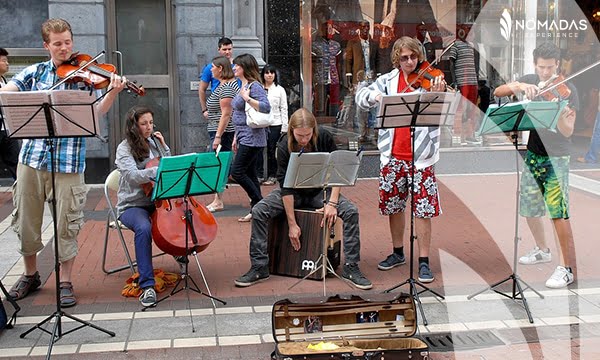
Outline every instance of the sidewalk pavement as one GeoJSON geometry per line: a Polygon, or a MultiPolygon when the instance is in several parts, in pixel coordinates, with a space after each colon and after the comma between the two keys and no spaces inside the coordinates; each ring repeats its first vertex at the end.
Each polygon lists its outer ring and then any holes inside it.
{"type": "MultiPolygon", "coordinates": [[[[436,280],[427,286],[445,295],[446,300],[439,300],[427,292],[420,295],[428,325],[419,317],[419,334],[432,342],[430,359],[503,359],[507,356],[520,359],[600,359],[600,277],[596,253],[597,217],[600,171],[588,170],[572,172],[571,204],[576,280],[568,289],[553,290],[545,288],[544,283],[557,265],[556,247],[552,245],[554,259],[549,263],[517,267],[519,277],[543,295],[543,300],[530,289],[524,292],[535,323],[530,324],[521,301],[514,301],[488,291],[469,300],[467,296],[512,274],[515,221],[515,178],[513,174],[461,175],[439,175],[443,215],[433,221],[431,264],[436,280]],[[455,345],[448,350],[435,338],[442,333],[455,345]]],[[[209,299],[193,292],[183,291],[144,313],[137,299],[121,297],[120,291],[129,275],[126,271],[110,275],[103,274],[101,261],[106,217],[106,202],[101,188],[95,185],[90,191],[85,211],[86,221],[79,235],[79,251],[72,277],[79,304],[66,312],[116,333],[115,338],[89,327],[67,334],[54,345],[53,357],[60,358],[116,359],[138,357],[158,359],[175,357],[205,359],[267,359],[274,346],[271,331],[271,306],[278,299],[322,296],[322,282],[308,280],[289,290],[296,279],[278,276],[248,288],[236,288],[232,281],[249,269],[248,246],[251,224],[237,222],[237,218],[247,213],[249,205],[244,191],[238,186],[231,186],[224,194],[226,210],[215,214],[219,227],[217,238],[198,256],[212,294],[228,303],[213,309],[209,299]]],[[[371,291],[358,290],[333,277],[326,280],[327,295],[345,293],[365,296],[381,292],[409,277],[409,264],[385,272],[377,270],[377,263],[392,252],[387,219],[377,213],[377,179],[365,179],[342,192],[359,207],[361,236],[361,270],[375,285],[371,291]]],[[[46,355],[50,335],[36,329],[21,340],[19,335],[55,311],[55,300],[52,247],[48,246],[40,253],[38,264],[44,284],[41,289],[20,302],[22,308],[15,329],[0,332],[0,357],[17,358],[46,355]]],[[[12,208],[10,189],[5,189],[0,195],[0,275],[7,289],[15,282],[22,270],[16,236],[9,226],[12,208]]],[[[534,244],[524,220],[519,220],[519,255],[530,250],[534,244]]],[[[177,273],[178,266],[170,255],[154,259],[155,267],[177,273]]],[[[123,252],[114,241],[109,253],[108,267],[124,263],[123,252]]],[[[48,217],[44,222],[44,241],[52,239],[52,228],[48,217]]],[[[190,275],[201,285],[201,278],[193,260],[190,275]]],[[[63,333],[76,326],[63,316],[63,333]]],[[[512,282],[507,282],[501,289],[510,293],[512,282]]],[[[198,197],[207,205],[211,196],[198,197]]],[[[263,187],[264,196],[274,187],[263,187]]],[[[552,229],[547,221],[546,228],[549,237],[552,229]]],[[[132,245],[132,235],[126,233],[128,241],[132,245]]],[[[410,291],[406,286],[395,291],[410,291]]]]}

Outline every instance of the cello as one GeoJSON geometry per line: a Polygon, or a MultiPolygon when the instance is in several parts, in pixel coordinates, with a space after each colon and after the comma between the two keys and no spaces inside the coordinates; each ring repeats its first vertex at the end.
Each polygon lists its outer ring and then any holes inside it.
{"type": "MultiPolygon", "coordinates": [[[[213,214],[201,203],[191,196],[185,196],[180,198],[162,199],[155,200],[156,211],[152,212],[152,235],[156,246],[164,252],[173,256],[185,256],[205,250],[216,237],[218,228],[213,214]]],[[[154,136],[150,137],[159,151],[160,156],[164,157],[164,151],[154,136]]],[[[156,158],[148,162],[147,167],[157,166],[160,159],[156,158]]]]}

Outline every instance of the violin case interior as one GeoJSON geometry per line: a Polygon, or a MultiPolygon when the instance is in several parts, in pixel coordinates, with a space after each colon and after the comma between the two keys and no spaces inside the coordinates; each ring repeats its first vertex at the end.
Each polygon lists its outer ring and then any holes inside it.
{"type": "Polygon", "coordinates": [[[338,359],[342,360],[361,359],[377,360],[406,359],[427,359],[429,354],[427,344],[415,335],[417,328],[416,310],[414,300],[409,294],[374,294],[367,298],[356,296],[343,297],[339,295],[314,301],[294,302],[288,299],[278,301],[274,304],[272,312],[272,322],[273,334],[276,345],[271,357],[275,360],[318,359],[338,359]]]}

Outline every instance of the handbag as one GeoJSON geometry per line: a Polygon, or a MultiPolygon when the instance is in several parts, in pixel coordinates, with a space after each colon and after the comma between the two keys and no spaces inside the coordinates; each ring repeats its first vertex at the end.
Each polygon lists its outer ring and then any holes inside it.
{"type": "MultiPolygon", "coordinates": [[[[258,111],[254,108],[247,102],[245,103],[246,123],[250,128],[262,128],[269,127],[273,121],[272,117],[271,112],[267,113],[263,113],[258,111]]],[[[253,84],[249,84],[248,87],[249,87],[253,84]]]]}
{"type": "Polygon", "coordinates": [[[246,120],[246,124],[251,128],[262,128],[269,127],[272,123],[272,118],[271,113],[264,113],[260,112],[255,109],[247,103],[245,104],[246,120]]]}

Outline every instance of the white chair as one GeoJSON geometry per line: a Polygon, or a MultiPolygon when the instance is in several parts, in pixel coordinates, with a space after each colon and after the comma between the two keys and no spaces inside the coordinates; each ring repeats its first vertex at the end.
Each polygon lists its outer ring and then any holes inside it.
{"type": "Polygon", "coordinates": [[[132,260],[126,243],[123,235],[122,230],[130,230],[118,220],[116,210],[112,203],[109,194],[110,191],[117,192],[119,187],[120,172],[115,168],[107,177],[104,184],[104,192],[108,207],[103,254],[102,267],[103,271],[107,274],[115,273],[130,268],[132,275],[135,273],[136,262],[132,260]],[[127,264],[110,269],[106,269],[106,261],[109,237],[109,233],[111,229],[116,230],[119,239],[124,251],[127,262],[127,264]]]}

